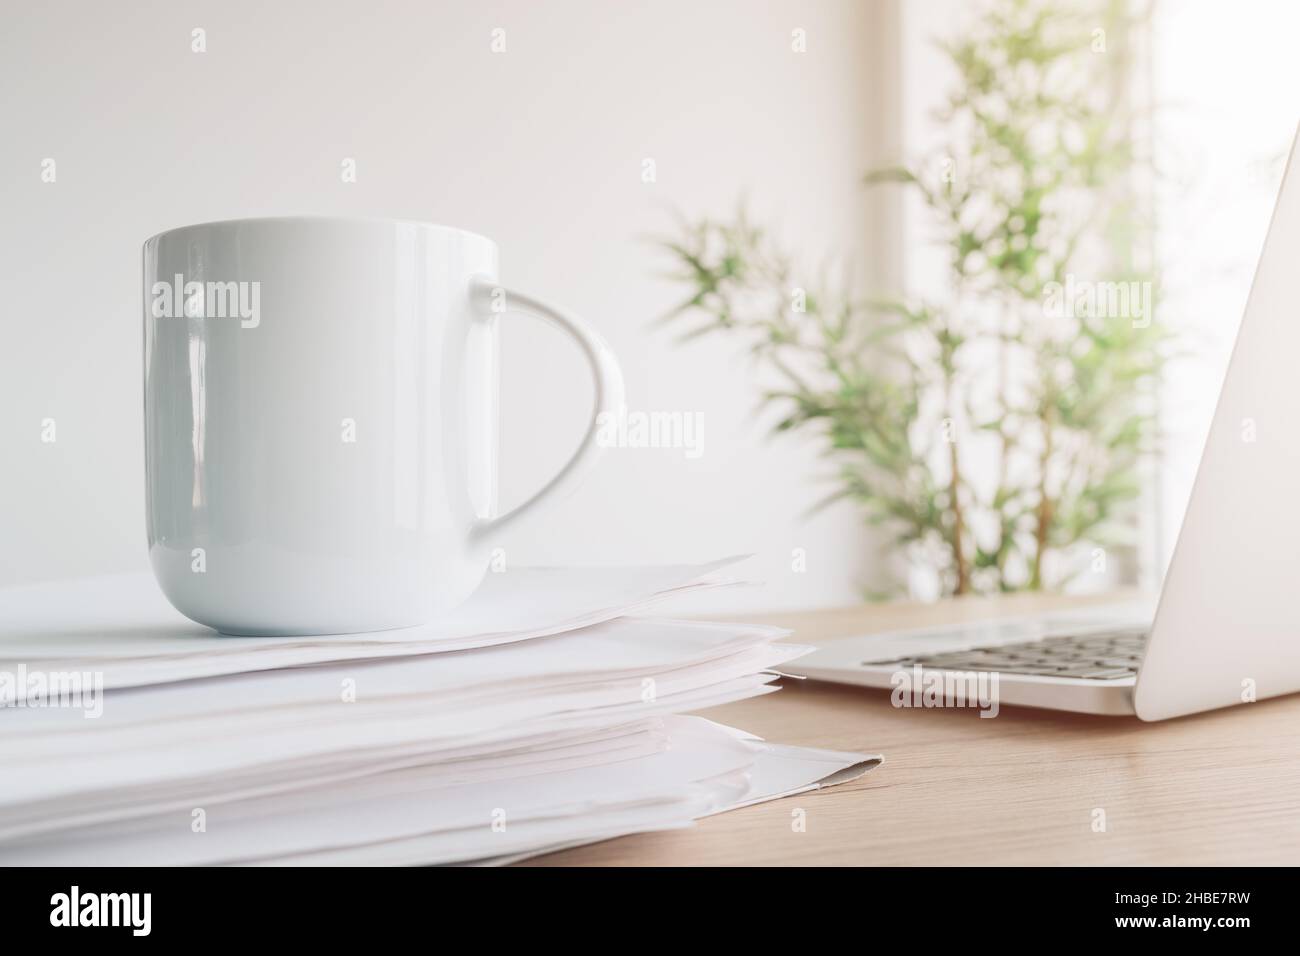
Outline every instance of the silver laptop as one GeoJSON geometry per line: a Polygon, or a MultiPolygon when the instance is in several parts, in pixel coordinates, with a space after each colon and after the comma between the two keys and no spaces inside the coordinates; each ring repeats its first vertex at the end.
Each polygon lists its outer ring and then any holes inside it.
{"type": "Polygon", "coordinates": [[[1300,178],[1294,143],[1172,561],[1154,615],[1135,607],[1091,609],[1079,613],[853,637],[829,643],[787,667],[794,673],[834,682],[895,688],[919,675],[949,703],[973,684],[971,676],[995,676],[998,703],[1102,714],[1135,714],[1143,720],[1158,720],[1300,691],[1300,178]]]}

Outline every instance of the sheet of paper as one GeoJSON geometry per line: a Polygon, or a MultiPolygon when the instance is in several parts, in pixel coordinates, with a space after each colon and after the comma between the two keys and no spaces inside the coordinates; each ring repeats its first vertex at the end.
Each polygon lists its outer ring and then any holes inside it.
{"type": "MultiPolygon", "coordinates": [[[[363,748],[365,759],[355,763],[339,760],[339,753],[326,754],[311,761],[299,761],[296,777],[288,778],[278,766],[274,773],[261,766],[231,778],[196,777],[166,784],[136,783],[103,791],[74,790],[54,799],[27,801],[6,806],[0,820],[0,842],[82,825],[135,818],[168,809],[184,809],[243,796],[290,791],[321,779],[356,779],[386,768],[373,766],[381,748],[363,748]]],[[[770,684],[772,677],[757,675],[703,691],[660,698],[650,704],[622,705],[593,714],[582,712],[556,715],[535,723],[554,732],[586,727],[603,728],[649,715],[701,710],[777,691],[770,684]]],[[[401,749],[400,755],[388,752],[395,767],[420,765],[422,758],[416,741],[401,749]]],[[[502,733],[507,744],[516,738],[502,733]]],[[[343,749],[343,754],[356,754],[355,750],[343,749]]]]}
{"type": "MultiPolygon", "coordinates": [[[[745,790],[727,805],[699,814],[701,818],[785,797],[847,783],[857,779],[883,762],[880,754],[862,754],[764,743],[748,773],[745,790]]],[[[474,861],[475,865],[496,866],[505,865],[604,839],[661,829],[666,827],[642,826],[618,832],[607,832],[603,836],[583,838],[549,845],[539,844],[526,851],[474,861]]],[[[718,724],[724,730],[754,742],[760,742],[761,738],[718,724]]]]}
{"type": "Polygon", "coordinates": [[[111,692],[95,720],[71,708],[7,708],[0,711],[0,763],[13,771],[10,784],[0,792],[0,827],[5,807],[83,791],[109,792],[121,786],[159,786],[170,780],[203,779],[265,764],[277,765],[348,750],[422,742],[429,750],[535,730],[544,718],[608,720],[613,708],[646,705],[715,687],[749,689],[748,679],[808,651],[805,647],[775,644],[777,629],[622,618],[591,628],[520,644],[392,662],[318,666],[111,692]]]}
{"type": "Polygon", "coordinates": [[[517,568],[501,574],[488,574],[482,586],[463,606],[438,622],[411,628],[362,634],[297,637],[236,637],[220,635],[181,616],[167,602],[148,575],[121,575],[0,590],[0,672],[23,666],[29,671],[102,671],[106,687],[132,686],[316,663],[443,652],[515,642],[595,624],[647,608],[660,598],[688,589],[722,586],[730,582],[711,575],[736,558],[701,565],[639,568],[517,568]]]}
{"type": "MultiPolygon", "coordinates": [[[[759,744],[752,766],[741,782],[728,777],[715,782],[719,787],[710,798],[697,800],[693,817],[697,819],[791,795],[846,783],[859,778],[882,762],[880,755],[849,753],[762,743],[755,737],[715,723],[716,728],[759,744]]],[[[597,819],[552,819],[529,822],[511,835],[515,848],[498,855],[471,861],[476,865],[503,865],[572,847],[631,834],[689,827],[694,821],[674,820],[672,811],[662,805],[647,809],[603,814],[597,819]]],[[[305,856],[271,862],[307,865],[412,865],[434,861],[422,858],[426,846],[418,839],[379,847],[305,856]]]]}
{"type": "Polygon", "coordinates": [[[147,577],[131,576],[0,591],[0,675],[10,675],[11,696],[0,709],[0,863],[445,863],[493,861],[627,832],[680,827],[701,816],[853,777],[879,758],[778,746],[711,722],[673,715],[771,692],[776,670],[811,649],[781,642],[781,629],[627,616],[668,594],[717,585],[717,563],[701,566],[610,570],[520,569],[490,578],[464,609],[434,625],[394,632],[302,638],[226,638],[187,622],[168,606],[147,577]],[[17,672],[84,672],[103,682],[96,708],[42,707],[17,672]]]}
{"type": "Polygon", "coordinates": [[[0,709],[0,760],[15,767],[25,760],[62,760],[180,741],[186,743],[244,731],[273,732],[310,724],[325,736],[331,722],[354,725],[364,719],[416,717],[429,721],[442,715],[444,727],[426,727],[427,736],[464,736],[475,727],[471,715],[476,709],[504,715],[566,693],[586,693],[594,704],[612,704],[683,691],[769,669],[807,652],[798,645],[773,645],[784,632],[772,628],[644,619],[623,619],[534,641],[465,652],[381,662],[357,662],[229,676],[225,678],[109,692],[97,710],[19,706],[0,709]]]}
{"type": "Polygon", "coordinates": [[[836,774],[843,778],[866,771],[878,758],[776,747],[700,718],[668,717],[619,741],[620,746],[605,752],[614,759],[592,765],[563,767],[521,777],[449,786],[439,768],[419,767],[399,773],[233,803],[205,810],[203,833],[193,832],[193,810],[178,810],[122,825],[87,827],[40,840],[0,845],[0,858],[10,864],[115,863],[130,865],[225,863],[299,864],[446,863],[519,852],[564,840],[587,839],[608,833],[685,825],[693,818],[813,785],[836,774]]]}
{"type": "MultiPolygon", "coordinates": [[[[346,701],[356,710],[413,697],[459,709],[458,698],[486,699],[494,694],[517,695],[567,684],[592,684],[599,679],[629,681],[676,668],[727,658],[744,650],[765,646],[789,633],[773,627],[638,618],[621,618],[586,628],[519,642],[474,650],[262,671],[119,690],[106,697],[98,712],[85,708],[14,707],[0,712],[0,730],[45,748],[44,735],[71,732],[103,734],[106,727],[154,724],[165,714],[170,726],[156,728],[161,733],[184,731],[184,722],[206,716],[237,720],[270,711],[295,718],[323,707],[326,717],[346,701]]],[[[106,678],[122,664],[106,663],[106,678]]],[[[0,740],[0,757],[12,753],[0,740]]]]}

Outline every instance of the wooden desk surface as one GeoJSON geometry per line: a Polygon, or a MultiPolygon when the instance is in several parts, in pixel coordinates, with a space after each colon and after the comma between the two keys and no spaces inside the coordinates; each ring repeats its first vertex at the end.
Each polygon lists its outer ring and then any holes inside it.
{"type": "MultiPolygon", "coordinates": [[[[887,691],[786,679],[779,693],[706,711],[705,715],[777,742],[885,754],[885,763],[853,783],[722,814],[699,822],[694,829],[627,837],[540,857],[532,865],[1005,865],[1204,865],[1300,863],[1300,694],[1160,723],[1003,707],[997,719],[980,719],[976,710],[893,708],[887,691]],[[806,810],[806,832],[792,831],[792,809],[806,810]],[[1095,808],[1105,810],[1106,833],[1093,832],[1095,808]]],[[[796,639],[812,643],[871,630],[952,622],[1089,603],[1076,599],[1018,597],[934,605],[885,605],[754,618],[796,629],[796,639]]]]}

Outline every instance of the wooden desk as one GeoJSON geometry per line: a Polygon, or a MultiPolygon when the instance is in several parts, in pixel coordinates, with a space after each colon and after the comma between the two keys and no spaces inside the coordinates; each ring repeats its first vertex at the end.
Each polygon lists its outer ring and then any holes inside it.
{"type": "MultiPolygon", "coordinates": [[[[532,865],[738,865],[1161,864],[1299,864],[1300,860],[1300,694],[1151,725],[1132,718],[1104,718],[1004,707],[996,719],[980,719],[974,710],[892,708],[888,691],[786,680],[780,693],[707,711],[706,715],[776,742],[885,754],[885,763],[854,783],[731,812],[701,821],[693,830],[632,836],[549,855],[532,865]],[[806,833],[792,832],[793,808],[806,810],[806,833]],[[1093,833],[1093,808],[1105,809],[1107,833],[1093,833]]],[[[813,643],[856,633],[1074,606],[1087,601],[1029,596],[931,605],[889,605],[754,618],[794,628],[797,638],[813,643]]]]}

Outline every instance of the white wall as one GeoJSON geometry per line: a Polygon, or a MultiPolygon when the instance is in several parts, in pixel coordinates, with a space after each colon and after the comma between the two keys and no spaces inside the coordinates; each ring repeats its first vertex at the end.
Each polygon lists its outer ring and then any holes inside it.
{"type": "MultiPolygon", "coordinates": [[[[816,443],[766,439],[750,368],[736,343],[707,341],[682,349],[648,324],[683,292],[658,276],[666,264],[645,240],[670,228],[673,206],[691,214],[729,212],[741,193],[814,263],[831,251],[885,271],[893,246],[872,241],[875,219],[858,179],[888,148],[892,3],[855,0],[616,3],[609,2],[123,3],[49,1],[6,8],[0,47],[0,584],[145,567],[142,478],[139,252],[143,238],[174,225],[217,218],[294,213],[390,215],[461,225],[499,240],[505,279],[593,318],[623,359],[633,409],[703,412],[705,453],[695,461],[669,450],[613,451],[585,489],[509,541],[511,563],[653,563],[756,552],[746,571],[771,582],[763,592],[717,598],[713,608],[850,603],[872,564],[864,532],[849,505],[808,518],[804,510],[825,492],[816,443]],[[809,573],[790,574],[790,552],[807,549],[809,573]],[[342,158],[357,159],[358,183],[340,182],[342,158]],[[57,443],[40,443],[40,421],[57,420],[57,443]],[[193,27],[207,30],[207,53],[190,52],[193,27]],[[491,30],[506,29],[506,53],[490,52],[491,30]],[[656,160],[658,183],[642,183],[642,159],[656,160]],[[807,30],[807,54],[789,48],[794,28],[807,30]],[[39,180],[44,158],[56,160],[57,182],[39,180]]],[[[580,434],[590,396],[580,361],[558,334],[520,322],[506,330],[503,505],[519,499],[559,466],[580,434]]]]}

